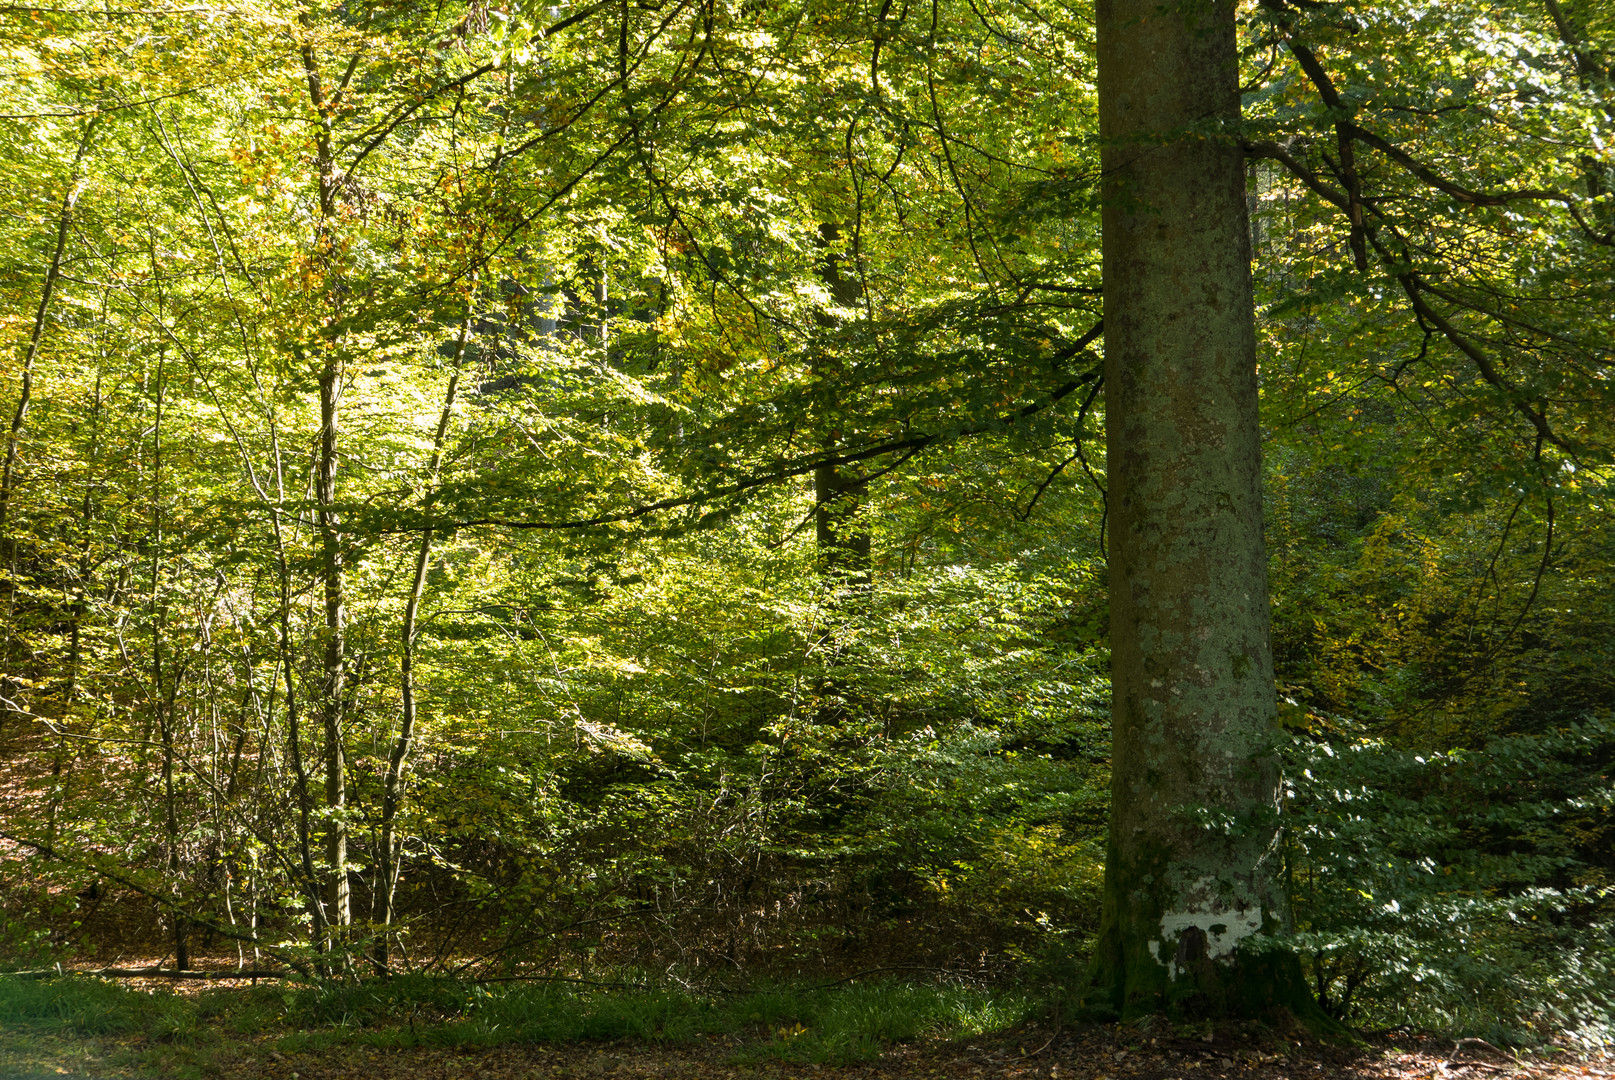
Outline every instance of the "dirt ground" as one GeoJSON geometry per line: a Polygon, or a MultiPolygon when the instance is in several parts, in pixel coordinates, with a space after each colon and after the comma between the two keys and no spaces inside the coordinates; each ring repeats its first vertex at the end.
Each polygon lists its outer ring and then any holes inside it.
{"type": "Polygon", "coordinates": [[[1572,1076],[1605,1077],[1615,1075],[1615,1061],[1608,1057],[1549,1053],[1520,1058],[1482,1044],[1457,1045],[1451,1040],[1401,1038],[1350,1048],[1217,1038],[1212,1041],[1148,1037],[1129,1030],[1096,1028],[1053,1035],[1040,1047],[1031,1036],[1010,1043],[1000,1039],[910,1045],[893,1049],[874,1062],[845,1066],[734,1062],[732,1046],[717,1038],[704,1047],[650,1048],[639,1046],[511,1047],[482,1051],[374,1051],[350,1048],[335,1054],[249,1055],[225,1065],[220,1075],[237,1080],[601,1080],[660,1078],[671,1080],[929,1080],[942,1077],[975,1080],[1477,1080],[1506,1076],[1520,1080],[1572,1076]]]}

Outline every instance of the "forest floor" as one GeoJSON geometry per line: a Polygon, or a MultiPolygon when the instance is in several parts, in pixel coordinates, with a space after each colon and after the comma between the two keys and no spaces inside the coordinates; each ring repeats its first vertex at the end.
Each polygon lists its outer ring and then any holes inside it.
{"type": "Polygon", "coordinates": [[[847,1064],[816,1064],[758,1058],[755,1047],[734,1036],[714,1036],[672,1045],[621,1042],[504,1045],[488,1048],[380,1047],[355,1041],[332,1041],[322,1045],[268,1035],[212,1033],[188,1044],[149,1039],[72,1037],[0,1025],[0,1076],[10,1080],[131,1080],[153,1076],[231,1080],[740,1080],[1308,1080],[1528,1080],[1615,1076],[1615,1056],[1549,1047],[1517,1055],[1477,1041],[1394,1034],[1345,1047],[1280,1036],[1271,1031],[1223,1031],[1187,1037],[1164,1028],[1157,1036],[1136,1027],[1092,1026],[1050,1030],[1031,1027],[963,1039],[924,1039],[891,1045],[870,1060],[847,1064]]]}
{"type": "Polygon", "coordinates": [[[1095,1029],[1061,1036],[1031,1054],[1021,1040],[989,1039],[910,1044],[891,1048],[874,1061],[848,1065],[738,1062],[731,1048],[716,1041],[708,1047],[657,1048],[638,1046],[509,1047],[477,1052],[353,1052],[336,1056],[303,1056],[239,1061],[221,1070],[220,1076],[236,1078],[296,1078],[300,1080],[457,1080],[484,1077],[495,1080],[627,1080],[640,1077],[673,1080],[926,1080],[945,1077],[973,1080],[1379,1080],[1471,1080],[1507,1073],[1520,1080],[1575,1075],[1603,1077],[1615,1074],[1615,1063],[1606,1058],[1516,1060],[1506,1053],[1454,1057],[1452,1040],[1410,1040],[1358,1049],[1294,1046],[1281,1054],[1272,1046],[1236,1046],[1229,1042],[1159,1040],[1142,1042],[1132,1033],[1095,1029]]]}

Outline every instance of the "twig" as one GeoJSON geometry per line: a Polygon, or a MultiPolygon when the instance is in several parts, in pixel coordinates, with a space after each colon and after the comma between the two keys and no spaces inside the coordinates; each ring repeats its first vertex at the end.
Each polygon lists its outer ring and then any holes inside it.
{"type": "Polygon", "coordinates": [[[653,989],[649,985],[644,984],[610,981],[600,981],[557,975],[507,975],[501,976],[471,977],[468,981],[480,984],[508,982],[562,982],[579,985],[618,989],[644,990],[653,989]]]}
{"type": "Polygon", "coordinates": [[[887,965],[862,970],[842,978],[810,987],[807,989],[818,990],[834,988],[874,973],[904,971],[919,971],[968,978],[967,974],[947,969],[922,965],[887,965]]]}
{"type": "Polygon", "coordinates": [[[1060,1003],[1058,998],[1055,1003],[1054,1018],[1054,1030],[1048,1040],[1040,1047],[1029,1054],[1023,1054],[1024,1058],[1036,1057],[1049,1048],[1058,1037],[1061,1032],[1059,1007],[1060,1003]]]}
{"type": "Polygon", "coordinates": [[[296,972],[283,969],[243,969],[187,970],[164,969],[159,967],[139,968],[67,969],[54,967],[43,969],[9,972],[3,974],[13,978],[36,979],[67,975],[119,978],[149,978],[222,980],[296,977],[296,972]]]}

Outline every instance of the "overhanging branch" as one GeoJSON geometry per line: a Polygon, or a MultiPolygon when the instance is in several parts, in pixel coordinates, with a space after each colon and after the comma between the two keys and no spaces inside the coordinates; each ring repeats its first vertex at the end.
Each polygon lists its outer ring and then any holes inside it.
{"type": "MultiPolygon", "coordinates": [[[[904,455],[902,461],[939,442],[1006,430],[1021,421],[1048,410],[1081,387],[1097,380],[1101,373],[1096,366],[1053,390],[1045,400],[1029,404],[1011,413],[954,431],[917,435],[845,451],[815,454],[780,463],[775,467],[732,482],[685,495],[633,505],[623,509],[585,517],[555,520],[537,520],[489,516],[449,521],[436,521],[384,530],[391,533],[408,533],[426,530],[489,527],[541,531],[567,530],[626,523],[662,512],[696,506],[744,495],[768,486],[811,473],[821,467],[838,467],[896,454],[904,455]]],[[[1076,356],[1103,333],[1103,324],[1100,320],[1064,353],[1076,356]]]]}

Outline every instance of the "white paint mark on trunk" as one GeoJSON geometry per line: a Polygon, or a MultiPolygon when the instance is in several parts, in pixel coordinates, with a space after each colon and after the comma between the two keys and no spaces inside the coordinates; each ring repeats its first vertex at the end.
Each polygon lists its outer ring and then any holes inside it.
{"type": "Polygon", "coordinates": [[[1228,907],[1216,901],[1217,885],[1215,878],[1206,877],[1200,880],[1190,892],[1205,898],[1180,911],[1168,911],[1161,918],[1161,939],[1149,941],[1149,948],[1157,961],[1168,967],[1169,977],[1175,980],[1180,973],[1177,963],[1176,948],[1181,935],[1193,926],[1204,934],[1206,954],[1213,961],[1230,955],[1242,940],[1260,932],[1264,915],[1259,907],[1228,907]],[[1163,942],[1173,951],[1163,954],[1163,942]]]}

